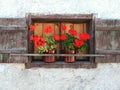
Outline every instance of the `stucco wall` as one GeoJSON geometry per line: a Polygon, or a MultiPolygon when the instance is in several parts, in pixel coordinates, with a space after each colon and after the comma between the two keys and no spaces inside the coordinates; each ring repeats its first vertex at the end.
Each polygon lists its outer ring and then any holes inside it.
{"type": "Polygon", "coordinates": [[[120,64],[99,64],[97,68],[95,69],[67,69],[69,68],[63,69],[52,69],[38,68],[28,69],[24,69],[24,65],[20,64],[1,64],[0,67],[0,90],[120,90],[120,64]]]}
{"type": "MultiPolygon", "coordinates": [[[[0,90],[120,90],[120,64],[114,63],[109,63],[107,64],[98,64],[98,67],[94,69],[83,69],[79,68],[77,69],[61,68],[57,69],[53,68],[51,69],[41,68],[25,69],[23,64],[0,64],[0,90]]],[[[96,13],[98,18],[109,19],[120,19],[120,9],[119,11],[120,5],[120,0],[102,0],[104,1],[98,0],[0,0],[0,18],[10,18],[25,17],[25,13],[29,13],[50,14],[78,14],[83,13],[81,14],[88,13],[96,13]]]]}
{"type": "Polygon", "coordinates": [[[120,9],[119,11],[120,5],[119,7],[120,3],[120,0],[101,0],[103,1],[99,0],[86,0],[88,1],[84,0],[0,0],[0,17],[24,17],[25,15],[25,13],[29,13],[29,12],[33,13],[48,14],[71,14],[75,13],[73,14],[84,13],[95,13],[97,14],[99,18],[116,18],[116,19],[120,18],[120,9]]]}

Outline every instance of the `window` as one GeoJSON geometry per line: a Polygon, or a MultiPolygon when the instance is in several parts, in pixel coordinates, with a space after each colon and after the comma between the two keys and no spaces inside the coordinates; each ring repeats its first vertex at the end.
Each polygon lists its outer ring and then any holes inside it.
{"type": "MultiPolygon", "coordinates": [[[[28,29],[28,39],[29,41],[28,46],[28,52],[31,53],[36,53],[37,49],[36,45],[35,47],[33,43],[29,40],[29,36],[32,34],[37,34],[43,36],[45,35],[43,31],[45,27],[49,25],[53,28],[54,32],[50,34],[58,34],[60,35],[64,33],[68,32],[68,30],[68,28],[67,30],[67,31],[61,31],[60,29],[62,25],[66,25],[66,27],[69,28],[71,24],[75,30],[77,30],[78,33],[81,33],[86,32],[90,34],[91,38],[87,43],[89,46],[87,50],[83,52],[79,52],[79,53],[77,52],[76,54],[81,54],[84,56],[76,56],[77,61],[74,63],[64,63],[62,58],[61,56],[57,56],[57,61],[54,63],[47,63],[43,62],[42,57],[43,56],[37,56],[37,57],[35,56],[29,57],[29,60],[32,66],[37,66],[37,65],[41,67],[81,67],[81,66],[83,67],[88,64],[88,66],[92,66],[94,62],[94,57],[88,57],[89,55],[87,54],[94,54],[95,45],[94,44],[94,31],[93,16],[92,14],[88,14],[72,15],[35,15],[29,14],[28,17],[28,26],[32,24],[34,24],[36,27],[37,28],[33,31],[29,31],[28,29]]],[[[62,51],[64,50],[62,45],[61,42],[62,41],[58,41],[57,43],[58,49],[56,53],[56,54],[60,54],[64,53],[62,51]]],[[[78,35],[75,37],[79,37],[78,35]]]]}

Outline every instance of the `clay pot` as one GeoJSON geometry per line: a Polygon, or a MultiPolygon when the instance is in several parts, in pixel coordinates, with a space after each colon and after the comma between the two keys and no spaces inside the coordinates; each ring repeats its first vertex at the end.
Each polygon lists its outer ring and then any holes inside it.
{"type": "MultiPolygon", "coordinates": [[[[65,62],[71,62],[69,63],[74,62],[76,61],[76,56],[65,56],[64,59],[65,62]]],[[[66,49],[65,54],[75,54],[75,50],[67,50],[66,49]]]]}
{"type": "MultiPolygon", "coordinates": [[[[55,62],[56,60],[56,56],[44,56],[43,58],[45,62],[52,63],[50,62],[55,62]]],[[[44,54],[55,54],[56,53],[55,50],[49,50],[49,51],[44,54]]]]}

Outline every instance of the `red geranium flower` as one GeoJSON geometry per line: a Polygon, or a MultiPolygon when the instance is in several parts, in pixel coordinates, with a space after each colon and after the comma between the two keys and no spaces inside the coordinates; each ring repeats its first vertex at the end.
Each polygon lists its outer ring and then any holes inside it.
{"type": "Polygon", "coordinates": [[[62,39],[60,40],[66,40],[67,39],[66,34],[62,34],[60,38],[62,39]]]}
{"type": "Polygon", "coordinates": [[[34,35],[34,41],[36,41],[40,39],[40,36],[36,35],[34,35]]]}
{"type": "Polygon", "coordinates": [[[61,29],[65,31],[66,29],[66,25],[62,25],[61,28],[61,29]]]}
{"type": "Polygon", "coordinates": [[[34,35],[32,33],[30,36],[30,41],[33,41],[34,39],[34,35]]]}
{"type": "Polygon", "coordinates": [[[55,40],[60,40],[60,36],[58,34],[54,34],[54,36],[53,36],[55,40]]]}
{"type": "Polygon", "coordinates": [[[76,39],[75,40],[74,46],[79,47],[77,46],[82,46],[84,43],[84,41],[76,39]]]}
{"type": "Polygon", "coordinates": [[[77,34],[77,31],[75,30],[71,30],[71,28],[68,32],[74,36],[78,35],[77,34]]]}
{"type": "Polygon", "coordinates": [[[79,36],[80,40],[89,40],[90,39],[90,35],[87,33],[81,33],[79,36]]]}
{"type": "Polygon", "coordinates": [[[33,25],[31,25],[29,26],[30,30],[35,30],[35,26],[33,25]]]}
{"type": "Polygon", "coordinates": [[[44,32],[47,33],[51,33],[53,30],[51,26],[49,25],[45,27],[44,32]]]}
{"type": "Polygon", "coordinates": [[[45,39],[43,37],[39,37],[35,39],[35,46],[43,46],[45,43],[45,39]]]}

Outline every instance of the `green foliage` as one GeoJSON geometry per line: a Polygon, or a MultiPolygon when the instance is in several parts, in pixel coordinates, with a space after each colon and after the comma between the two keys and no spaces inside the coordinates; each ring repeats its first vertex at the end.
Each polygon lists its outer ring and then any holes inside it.
{"type": "Polygon", "coordinates": [[[53,36],[46,35],[45,38],[46,38],[46,42],[44,46],[38,47],[38,49],[37,53],[42,54],[40,53],[48,52],[48,50],[54,50],[52,49],[57,50],[57,46],[55,41],[53,37],[53,36]]]}
{"type": "Polygon", "coordinates": [[[67,39],[62,42],[62,45],[68,50],[74,50],[75,48],[74,43],[75,37],[73,35],[66,33],[66,35],[67,39]]]}
{"type": "Polygon", "coordinates": [[[84,45],[81,46],[77,48],[78,52],[84,52],[88,47],[87,42],[85,42],[84,45]]]}

